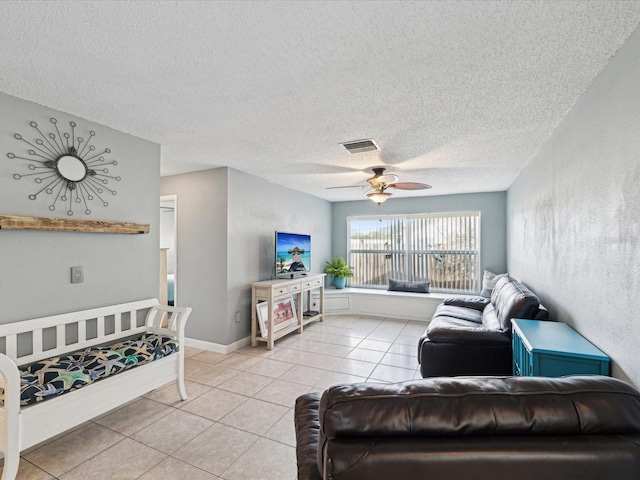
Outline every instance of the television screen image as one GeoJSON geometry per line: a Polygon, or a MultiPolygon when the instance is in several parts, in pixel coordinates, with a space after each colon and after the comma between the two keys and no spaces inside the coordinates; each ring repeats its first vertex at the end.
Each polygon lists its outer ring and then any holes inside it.
{"type": "Polygon", "coordinates": [[[281,232],[276,232],[275,240],[276,258],[276,275],[290,274],[296,272],[305,272],[310,270],[311,246],[311,239],[310,235],[281,232]]]}

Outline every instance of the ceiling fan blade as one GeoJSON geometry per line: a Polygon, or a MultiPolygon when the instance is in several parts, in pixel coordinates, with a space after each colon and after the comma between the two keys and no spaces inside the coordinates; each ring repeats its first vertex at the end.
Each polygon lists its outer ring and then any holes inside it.
{"type": "Polygon", "coordinates": [[[387,187],[390,188],[394,188],[402,190],[414,190],[429,189],[433,186],[426,184],[414,182],[395,182],[397,183],[388,184],[387,187]]]}
{"type": "Polygon", "coordinates": [[[332,189],[351,188],[370,188],[370,186],[368,185],[351,185],[349,186],[342,186],[326,187],[326,189],[332,189]]]}

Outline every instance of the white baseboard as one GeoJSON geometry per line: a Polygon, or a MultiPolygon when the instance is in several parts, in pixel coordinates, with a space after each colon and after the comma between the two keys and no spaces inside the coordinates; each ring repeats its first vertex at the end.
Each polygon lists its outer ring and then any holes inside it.
{"type": "Polygon", "coordinates": [[[191,347],[198,348],[223,354],[229,354],[246,346],[250,345],[250,336],[248,336],[228,345],[219,344],[190,338],[185,338],[185,342],[186,346],[191,347]]]}

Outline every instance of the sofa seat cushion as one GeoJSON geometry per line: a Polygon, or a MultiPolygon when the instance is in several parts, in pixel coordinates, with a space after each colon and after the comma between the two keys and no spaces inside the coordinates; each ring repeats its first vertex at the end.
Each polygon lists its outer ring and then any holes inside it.
{"type": "Polygon", "coordinates": [[[443,304],[437,306],[433,318],[441,317],[445,317],[467,321],[469,322],[482,323],[482,311],[475,309],[467,308],[459,306],[443,304]]]}
{"type": "Polygon", "coordinates": [[[171,337],[154,334],[145,334],[140,337],[118,342],[112,345],[91,347],[65,355],[42,360],[29,365],[19,367],[21,383],[21,392],[20,399],[21,405],[29,405],[93,383],[93,382],[136,366],[164,357],[178,350],[178,341],[171,337]]]}
{"type": "Polygon", "coordinates": [[[431,321],[426,331],[429,341],[440,343],[473,344],[480,345],[492,345],[509,344],[511,340],[505,333],[499,330],[494,330],[486,328],[483,324],[458,318],[445,316],[436,316],[431,321]]]}

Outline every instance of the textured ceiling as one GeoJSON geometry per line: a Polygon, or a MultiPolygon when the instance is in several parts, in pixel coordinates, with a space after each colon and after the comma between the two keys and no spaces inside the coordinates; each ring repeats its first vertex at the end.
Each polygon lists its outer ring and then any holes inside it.
{"type": "Polygon", "coordinates": [[[0,91],[76,115],[161,144],[163,175],[227,166],[333,201],[363,199],[360,189],[327,190],[326,187],[365,182],[373,166],[385,165],[403,181],[429,183],[434,189],[414,192],[394,192],[394,196],[429,195],[506,190],[567,112],[640,22],[640,1],[589,1],[492,1],[292,2],[288,1],[184,2],[0,2],[0,91]],[[382,147],[379,152],[350,155],[338,143],[372,137],[382,147]]]}

